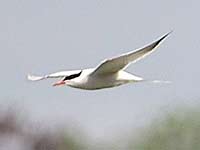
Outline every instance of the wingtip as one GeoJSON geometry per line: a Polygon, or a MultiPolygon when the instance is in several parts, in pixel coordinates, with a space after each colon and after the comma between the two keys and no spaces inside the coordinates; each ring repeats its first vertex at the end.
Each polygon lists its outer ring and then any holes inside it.
{"type": "Polygon", "coordinates": [[[162,37],[161,37],[160,41],[161,41],[171,34],[172,32],[173,34],[173,30],[172,30],[167,33],[162,37]]]}
{"type": "Polygon", "coordinates": [[[172,30],[170,31],[164,35],[157,41],[155,42],[156,44],[156,46],[160,43],[165,39],[167,38],[165,37],[167,37],[174,31],[172,30]]]}
{"type": "Polygon", "coordinates": [[[36,81],[44,79],[44,77],[40,76],[36,76],[28,74],[27,77],[28,80],[32,81],[36,81]]]}
{"type": "Polygon", "coordinates": [[[31,74],[27,74],[27,76],[26,76],[28,80],[31,80],[31,74]]]}
{"type": "Polygon", "coordinates": [[[172,30],[171,30],[167,33],[165,34],[165,38],[166,37],[174,32],[173,28],[172,30]]]}

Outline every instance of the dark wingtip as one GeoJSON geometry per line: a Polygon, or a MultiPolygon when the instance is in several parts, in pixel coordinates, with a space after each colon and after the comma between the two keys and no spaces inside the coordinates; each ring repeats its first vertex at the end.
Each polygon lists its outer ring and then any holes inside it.
{"type": "Polygon", "coordinates": [[[168,36],[174,31],[172,29],[171,31],[167,33],[154,43],[154,47],[155,47],[168,36]]]}
{"type": "Polygon", "coordinates": [[[171,34],[172,32],[173,34],[173,30],[170,31],[163,36],[164,38],[171,34]]]}
{"type": "Polygon", "coordinates": [[[167,33],[163,36],[157,41],[159,43],[163,40],[173,32],[173,30],[171,30],[171,31],[167,33]]]}
{"type": "Polygon", "coordinates": [[[156,47],[168,36],[174,31],[172,29],[171,31],[162,36],[161,38],[156,41],[152,44],[151,45],[152,48],[151,49],[155,48],[156,47]]]}

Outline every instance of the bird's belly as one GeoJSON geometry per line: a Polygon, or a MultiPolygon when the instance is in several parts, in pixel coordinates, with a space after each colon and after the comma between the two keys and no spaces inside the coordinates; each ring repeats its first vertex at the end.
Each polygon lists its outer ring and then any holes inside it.
{"type": "Polygon", "coordinates": [[[80,85],[78,85],[80,86],[76,88],[79,88],[89,90],[94,90],[106,88],[109,88],[121,85],[127,83],[125,82],[120,80],[116,80],[118,79],[114,76],[106,76],[104,77],[98,77],[92,78],[88,78],[86,82],[80,85]]]}

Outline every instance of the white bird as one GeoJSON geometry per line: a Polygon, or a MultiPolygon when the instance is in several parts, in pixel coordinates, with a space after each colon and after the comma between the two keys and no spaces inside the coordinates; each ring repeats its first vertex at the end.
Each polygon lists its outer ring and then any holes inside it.
{"type": "MultiPolygon", "coordinates": [[[[107,59],[105,60],[96,67],[94,68],[85,69],[81,70],[65,71],[58,72],[42,76],[36,76],[28,75],[28,80],[35,81],[37,81],[50,78],[60,78],[60,80],[54,84],[52,85],[54,86],[67,85],[71,87],[89,90],[94,90],[98,89],[109,88],[121,85],[128,83],[144,81],[147,81],[142,78],[132,74],[125,71],[124,70],[129,64],[134,63],[139,60],[143,58],[153,52],[155,49],[171,32],[169,32],[163,36],[158,40],[142,48],[123,54],[113,58],[107,59]]],[[[155,82],[160,82],[156,80],[155,82]]]]}

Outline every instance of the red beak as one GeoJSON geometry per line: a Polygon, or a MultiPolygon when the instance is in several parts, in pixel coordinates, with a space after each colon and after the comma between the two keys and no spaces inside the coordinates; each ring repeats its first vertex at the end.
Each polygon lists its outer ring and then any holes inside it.
{"type": "Polygon", "coordinates": [[[57,83],[53,84],[53,86],[57,86],[64,85],[66,83],[63,81],[58,81],[60,82],[55,82],[57,83]]]}

